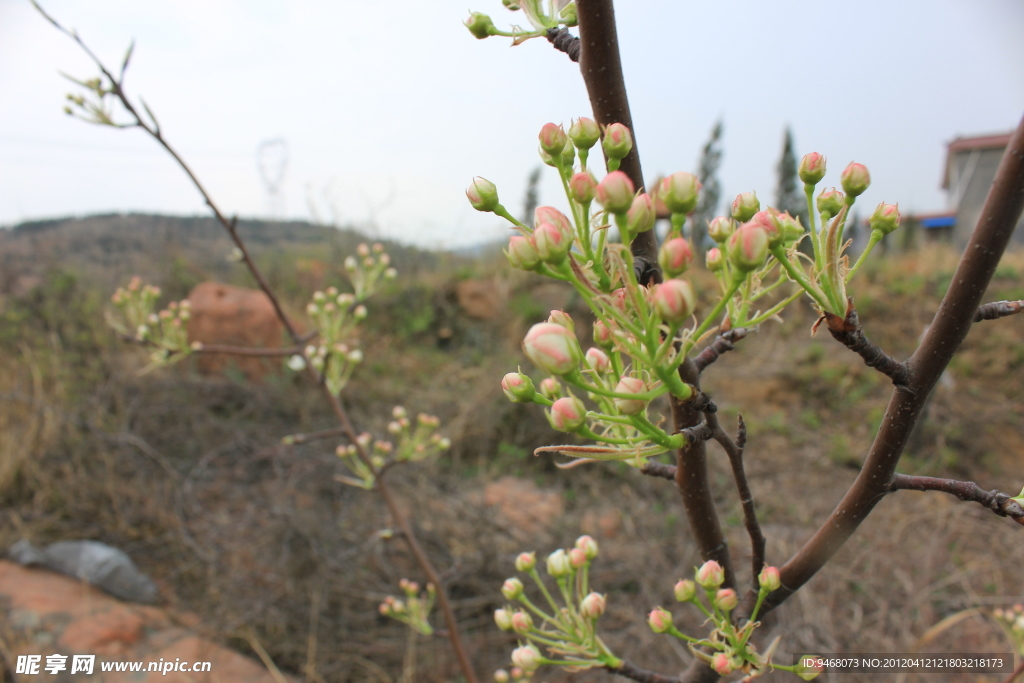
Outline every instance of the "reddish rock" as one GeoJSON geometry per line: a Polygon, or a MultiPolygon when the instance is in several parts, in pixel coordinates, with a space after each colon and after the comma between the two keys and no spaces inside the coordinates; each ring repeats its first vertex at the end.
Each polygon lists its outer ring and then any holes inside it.
{"type": "Polygon", "coordinates": [[[455,287],[456,299],[461,310],[469,317],[480,319],[492,319],[504,312],[507,293],[494,279],[466,279],[458,282],[455,287]]]}

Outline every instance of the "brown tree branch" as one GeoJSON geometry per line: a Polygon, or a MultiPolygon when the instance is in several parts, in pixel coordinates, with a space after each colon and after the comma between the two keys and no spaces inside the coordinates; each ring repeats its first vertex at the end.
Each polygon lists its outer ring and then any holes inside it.
{"type": "Polygon", "coordinates": [[[655,672],[640,668],[628,661],[624,660],[619,668],[606,667],[609,672],[643,683],[680,683],[678,678],[666,676],[655,672]]]}
{"type": "Polygon", "coordinates": [[[641,473],[648,476],[664,478],[675,482],[677,468],[675,465],[668,465],[652,460],[648,460],[640,469],[641,473]]]}
{"type": "Polygon", "coordinates": [[[571,35],[566,27],[561,29],[548,29],[546,37],[554,48],[564,53],[569,57],[571,61],[578,63],[580,59],[580,39],[571,35]]]}
{"type": "Polygon", "coordinates": [[[888,376],[897,387],[906,387],[909,380],[909,372],[906,364],[895,360],[868,340],[862,330],[857,312],[853,309],[851,299],[845,319],[825,311],[824,318],[829,331],[834,338],[862,357],[865,364],[888,376]]]}
{"type": "Polygon", "coordinates": [[[975,323],[988,320],[994,320],[1021,312],[1024,308],[1024,300],[1009,301],[1005,301],[992,302],[981,305],[976,312],[974,319],[975,323]]]}
{"type": "Polygon", "coordinates": [[[734,343],[744,338],[749,334],[751,330],[747,328],[737,328],[727,331],[717,336],[715,340],[701,351],[694,359],[698,372],[702,373],[705,369],[716,361],[722,354],[735,349],[734,343]]]}
{"type": "Polygon", "coordinates": [[[995,490],[986,492],[974,482],[932,477],[908,475],[895,473],[890,486],[890,491],[905,490],[947,492],[963,501],[979,503],[999,516],[1009,517],[1024,526],[1024,508],[1009,495],[995,490]]]}
{"type": "Polygon", "coordinates": [[[752,559],[752,576],[757,576],[764,567],[765,559],[766,540],[757,519],[754,501],[744,469],[743,456],[746,439],[746,428],[742,415],[738,416],[738,430],[735,442],[721,426],[716,414],[708,414],[705,419],[713,431],[713,437],[721,446],[729,458],[743,511],[744,523],[751,541],[752,559]]]}
{"type": "Polygon", "coordinates": [[[340,436],[346,436],[346,430],[342,427],[338,427],[330,429],[307,433],[300,433],[289,435],[285,438],[287,441],[287,445],[305,444],[310,442],[340,436]]]}

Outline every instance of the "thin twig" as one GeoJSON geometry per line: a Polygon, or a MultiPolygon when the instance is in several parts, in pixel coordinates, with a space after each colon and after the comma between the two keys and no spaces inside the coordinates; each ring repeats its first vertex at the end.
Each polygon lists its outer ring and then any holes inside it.
{"type": "Polygon", "coordinates": [[[319,440],[346,435],[346,431],[342,426],[330,429],[307,433],[292,434],[287,437],[289,445],[298,444],[303,444],[319,440]]]}
{"type": "Polygon", "coordinates": [[[648,670],[639,667],[624,659],[621,666],[617,668],[607,667],[607,670],[615,674],[643,683],[679,683],[679,679],[675,677],[670,677],[648,670]]]}
{"type": "Polygon", "coordinates": [[[702,373],[705,369],[716,361],[722,354],[735,349],[734,343],[746,337],[751,330],[747,328],[735,328],[719,335],[711,344],[706,347],[693,359],[698,371],[702,373]]]}
{"type": "Polygon", "coordinates": [[[948,493],[966,502],[976,502],[1000,516],[1007,516],[1024,526],[1024,508],[1009,495],[996,490],[990,491],[983,490],[974,482],[923,476],[908,475],[896,473],[893,477],[890,487],[891,491],[903,490],[936,491],[948,493]]]}
{"type": "Polygon", "coordinates": [[[645,475],[663,478],[673,481],[675,480],[677,467],[674,465],[668,465],[653,460],[649,460],[641,467],[640,472],[645,475]]]}
{"type": "Polygon", "coordinates": [[[743,511],[744,523],[751,541],[752,558],[751,563],[753,576],[757,576],[764,567],[765,559],[766,540],[757,519],[754,501],[745,472],[743,457],[746,438],[746,427],[742,415],[738,416],[738,430],[735,442],[721,426],[715,413],[705,417],[713,432],[713,437],[722,447],[729,459],[743,511]]]}
{"type": "Polygon", "coordinates": [[[889,377],[897,387],[906,387],[910,381],[909,372],[906,364],[895,360],[868,340],[864,334],[860,324],[858,314],[850,303],[845,319],[827,312],[823,315],[829,331],[835,339],[862,357],[866,365],[875,369],[889,377]]]}
{"type": "Polygon", "coordinates": [[[975,323],[988,320],[993,320],[1012,315],[1021,312],[1024,308],[1024,300],[1009,301],[1003,300],[1004,301],[992,302],[981,305],[976,312],[974,319],[975,323]]]}

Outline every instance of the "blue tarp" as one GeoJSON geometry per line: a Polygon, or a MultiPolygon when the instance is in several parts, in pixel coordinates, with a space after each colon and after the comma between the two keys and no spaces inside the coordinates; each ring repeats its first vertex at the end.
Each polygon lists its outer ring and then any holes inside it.
{"type": "Polygon", "coordinates": [[[940,216],[920,219],[923,227],[928,229],[948,227],[954,226],[956,222],[956,216],[940,216]]]}

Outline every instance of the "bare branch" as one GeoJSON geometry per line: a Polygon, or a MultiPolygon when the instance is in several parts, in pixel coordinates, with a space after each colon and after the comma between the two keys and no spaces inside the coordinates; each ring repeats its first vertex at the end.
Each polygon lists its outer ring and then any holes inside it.
{"type": "Polygon", "coordinates": [[[729,458],[743,511],[744,523],[751,541],[752,557],[752,575],[757,576],[764,567],[766,540],[758,522],[753,498],[745,472],[743,461],[743,452],[746,440],[746,428],[742,415],[738,416],[738,433],[735,441],[722,429],[716,414],[708,414],[706,419],[713,432],[713,437],[722,447],[729,458]]]}
{"type": "Polygon", "coordinates": [[[697,367],[698,372],[702,373],[705,369],[716,361],[722,354],[735,349],[734,343],[746,337],[752,331],[747,328],[736,328],[721,334],[709,345],[702,350],[698,355],[694,357],[694,362],[697,367]]]}
{"type": "Polygon", "coordinates": [[[308,433],[303,433],[293,434],[286,437],[288,445],[296,444],[303,444],[319,440],[340,436],[346,436],[346,430],[342,427],[335,428],[308,433]]]}
{"type": "Polygon", "coordinates": [[[886,375],[899,387],[907,387],[909,380],[909,371],[905,364],[895,360],[869,341],[863,333],[856,310],[852,306],[852,300],[844,320],[826,311],[824,315],[828,329],[834,338],[862,357],[866,365],[873,368],[886,375]]]}
{"type": "Polygon", "coordinates": [[[1024,525],[1024,508],[1009,495],[998,491],[984,491],[974,482],[932,477],[908,475],[896,473],[893,477],[890,487],[891,491],[903,490],[932,491],[944,492],[955,496],[963,501],[979,503],[999,516],[1009,517],[1020,524],[1024,525]]]}
{"type": "Polygon", "coordinates": [[[607,670],[618,675],[643,683],[679,683],[679,679],[667,676],[641,668],[623,659],[622,665],[618,668],[607,667],[607,670]]]}
{"type": "Polygon", "coordinates": [[[669,465],[657,462],[658,461],[649,460],[641,467],[640,472],[645,475],[650,476],[663,478],[674,481],[676,477],[677,466],[673,465],[669,465]]]}
{"type": "Polygon", "coordinates": [[[1024,308],[1024,300],[1009,301],[1005,301],[992,302],[981,305],[976,312],[974,319],[975,323],[988,320],[993,320],[1012,315],[1021,312],[1024,308]]]}

